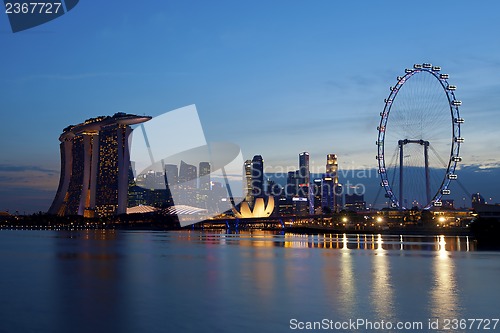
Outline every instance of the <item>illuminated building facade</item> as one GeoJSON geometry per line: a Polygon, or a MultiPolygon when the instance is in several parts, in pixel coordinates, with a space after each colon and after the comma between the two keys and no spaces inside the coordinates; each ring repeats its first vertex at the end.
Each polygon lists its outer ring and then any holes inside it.
{"type": "Polygon", "coordinates": [[[337,184],[338,182],[338,163],[336,154],[329,154],[327,155],[326,172],[328,174],[334,178],[334,183],[337,184]]]}
{"type": "Polygon", "coordinates": [[[323,174],[322,178],[321,191],[321,205],[323,213],[329,213],[335,211],[335,201],[334,182],[333,178],[328,174],[323,174]]]}
{"type": "Polygon", "coordinates": [[[340,211],[342,208],[342,188],[338,181],[338,162],[336,154],[327,154],[326,173],[322,176],[323,181],[322,188],[322,206],[327,210],[336,211],[340,211]]]}
{"type": "Polygon", "coordinates": [[[321,214],[322,210],[322,180],[323,179],[319,178],[318,179],[314,179],[311,185],[312,186],[312,190],[314,203],[314,213],[317,214],[321,214]]]}
{"type": "Polygon", "coordinates": [[[252,192],[252,160],[246,160],[244,163],[244,173],[245,175],[243,187],[244,189],[245,199],[247,202],[251,202],[252,192]]]}
{"type": "Polygon", "coordinates": [[[58,189],[53,202],[48,212],[62,216],[69,215],[82,215],[87,217],[116,215],[126,213],[128,194],[130,163],[128,140],[129,136],[132,131],[130,125],[148,121],[152,117],[131,115],[123,113],[117,113],[112,116],[105,116],[88,119],[83,123],[66,127],[60,137],[61,167],[61,174],[58,189]]]}
{"type": "Polygon", "coordinates": [[[299,208],[297,213],[304,214],[314,214],[314,201],[313,194],[310,182],[310,167],[309,160],[310,162],[310,157],[308,152],[303,152],[299,154],[299,171],[298,169],[299,185],[298,192],[300,200],[296,200],[299,208]],[[303,207],[305,204],[306,208],[303,207]]]}
{"type": "Polygon", "coordinates": [[[299,154],[299,180],[299,194],[301,197],[308,198],[309,192],[310,181],[309,158],[309,153],[305,152],[303,152],[299,154]]]}
{"type": "Polygon", "coordinates": [[[289,171],[287,175],[287,184],[285,190],[285,194],[290,198],[298,194],[298,189],[299,179],[298,170],[294,171],[289,171]]]}
{"type": "Polygon", "coordinates": [[[209,191],[210,189],[210,172],[211,168],[209,162],[200,162],[199,165],[199,189],[203,191],[209,191]]]}
{"type": "Polygon", "coordinates": [[[264,161],[261,155],[255,155],[252,160],[252,165],[251,169],[252,175],[252,195],[254,199],[258,197],[265,197],[264,186],[264,161]]]}

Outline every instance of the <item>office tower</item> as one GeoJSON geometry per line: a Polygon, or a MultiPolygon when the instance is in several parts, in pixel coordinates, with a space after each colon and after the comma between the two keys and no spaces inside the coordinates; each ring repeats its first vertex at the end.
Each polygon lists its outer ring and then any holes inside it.
{"type": "Polygon", "coordinates": [[[285,193],[288,198],[292,197],[298,194],[299,175],[299,171],[298,170],[296,171],[289,171],[287,175],[287,184],[285,189],[285,193]]]}
{"type": "Polygon", "coordinates": [[[65,215],[82,215],[87,217],[115,215],[125,213],[127,208],[130,163],[128,140],[129,136],[132,131],[130,125],[148,121],[152,117],[131,115],[123,113],[117,113],[112,116],[104,116],[88,119],[83,123],[66,127],[60,137],[61,169],[60,181],[56,195],[48,212],[52,214],[65,215]]]}
{"type": "Polygon", "coordinates": [[[177,194],[174,194],[174,201],[176,205],[182,204],[185,205],[197,205],[197,170],[196,166],[188,164],[181,160],[179,170],[179,174],[177,188],[178,189],[177,194]]]}
{"type": "Polygon", "coordinates": [[[322,211],[322,179],[314,179],[312,183],[312,187],[314,210],[315,214],[320,214],[322,211]]]}
{"type": "Polygon", "coordinates": [[[200,162],[199,165],[199,189],[203,191],[209,191],[210,189],[210,174],[211,170],[210,163],[208,162],[200,162]]]}
{"type": "Polygon", "coordinates": [[[336,154],[327,154],[326,172],[324,176],[327,180],[325,187],[325,191],[329,191],[331,192],[325,193],[328,197],[323,200],[326,203],[328,203],[328,207],[335,211],[340,211],[342,208],[342,188],[338,181],[338,162],[336,154]]]}
{"type": "Polygon", "coordinates": [[[246,160],[244,163],[244,173],[245,175],[243,187],[245,196],[245,200],[250,203],[252,196],[252,160],[246,160]]]}
{"type": "Polygon", "coordinates": [[[310,180],[310,171],[309,162],[310,158],[308,152],[303,152],[299,154],[299,193],[299,197],[305,198],[307,199],[309,215],[314,213],[314,202],[310,180]]]}
{"type": "Polygon", "coordinates": [[[321,194],[321,203],[322,209],[324,213],[330,213],[335,211],[335,191],[334,178],[329,174],[327,173],[322,175],[321,194]]]}
{"type": "Polygon", "coordinates": [[[335,209],[337,212],[343,209],[344,204],[343,197],[344,190],[342,184],[339,183],[334,186],[335,197],[335,209]]]}
{"type": "Polygon", "coordinates": [[[264,161],[261,155],[255,155],[252,160],[252,196],[255,198],[264,196],[264,161]]]}
{"type": "Polygon", "coordinates": [[[267,180],[267,184],[266,191],[268,196],[277,196],[277,197],[281,196],[281,195],[283,191],[282,187],[277,183],[273,180],[269,179],[267,180]]]}
{"type": "Polygon", "coordinates": [[[327,156],[326,173],[330,175],[330,176],[334,178],[334,183],[337,184],[338,182],[338,165],[337,156],[334,154],[328,154],[327,156]]]}
{"type": "Polygon", "coordinates": [[[164,171],[166,194],[166,206],[170,207],[174,205],[174,201],[173,197],[172,192],[177,190],[179,173],[177,165],[173,164],[165,164],[164,167],[164,171]]]}
{"type": "Polygon", "coordinates": [[[179,173],[177,165],[173,164],[165,164],[164,168],[165,176],[165,183],[169,185],[170,186],[176,186],[178,183],[179,173]]]}
{"type": "Polygon", "coordinates": [[[309,187],[310,183],[310,179],[309,160],[309,153],[305,152],[303,152],[299,154],[299,187],[305,187],[305,186],[309,187]]]}
{"type": "Polygon", "coordinates": [[[196,184],[197,176],[197,170],[196,166],[188,164],[183,161],[181,161],[179,172],[178,183],[181,188],[186,189],[195,189],[197,188],[196,184]]]}

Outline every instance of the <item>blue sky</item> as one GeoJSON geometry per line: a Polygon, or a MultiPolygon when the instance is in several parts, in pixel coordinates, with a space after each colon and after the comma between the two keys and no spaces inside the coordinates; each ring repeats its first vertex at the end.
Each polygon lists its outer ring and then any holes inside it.
{"type": "Polygon", "coordinates": [[[64,127],[98,115],[110,115],[119,111],[155,116],[186,105],[196,104],[208,141],[227,141],[239,144],[246,159],[260,153],[269,167],[296,166],[299,152],[308,151],[314,164],[323,166],[326,153],[337,153],[341,168],[375,168],[376,129],[390,86],[414,63],[431,62],[450,74],[450,83],[458,86],[457,95],[463,102],[462,113],[466,121],[463,131],[466,142],[463,147],[464,164],[474,168],[469,192],[481,191],[500,202],[500,193],[491,187],[491,182],[498,183],[492,176],[500,162],[499,118],[500,94],[500,36],[499,4],[495,1],[472,2],[468,1],[383,1],[307,1],[80,1],[77,7],[62,17],[39,27],[12,34],[6,14],[0,13],[0,39],[2,43],[0,86],[0,110],[5,120],[0,135],[0,210],[34,211],[47,209],[56,191],[59,172],[58,137],[64,127]]]}

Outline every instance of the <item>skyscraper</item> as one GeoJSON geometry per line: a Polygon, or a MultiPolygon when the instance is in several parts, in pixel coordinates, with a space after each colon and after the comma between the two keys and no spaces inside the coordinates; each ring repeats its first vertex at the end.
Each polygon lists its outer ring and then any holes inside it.
{"type": "Polygon", "coordinates": [[[290,198],[298,194],[298,178],[299,178],[298,174],[298,170],[295,171],[289,171],[287,175],[287,184],[285,188],[285,192],[286,196],[290,198]]]}
{"type": "Polygon", "coordinates": [[[170,186],[176,186],[178,183],[179,173],[177,165],[173,164],[165,164],[164,168],[165,170],[165,182],[170,186]]]}
{"type": "Polygon", "coordinates": [[[65,215],[82,215],[87,217],[112,215],[125,213],[127,205],[130,162],[128,142],[129,135],[132,131],[130,125],[148,121],[152,117],[131,115],[123,113],[117,113],[112,116],[104,116],[88,119],[83,123],[66,127],[60,137],[61,167],[61,174],[58,189],[53,202],[48,212],[52,214],[65,215]]]}
{"type": "Polygon", "coordinates": [[[299,186],[309,186],[310,182],[309,158],[309,153],[307,152],[303,152],[299,154],[299,178],[300,176],[299,182],[299,186]]]}
{"type": "Polygon", "coordinates": [[[324,207],[327,207],[333,211],[338,211],[342,209],[342,188],[338,181],[338,163],[336,154],[327,154],[326,172],[322,179],[324,179],[323,192],[324,197],[322,199],[322,203],[324,207]]]}
{"type": "Polygon", "coordinates": [[[321,206],[323,213],[329,213],[335,211],[335,201],[334,182],[333,178],[328,173],[324,173],[322,177],[321,192],[321,206]]]}
{"type": "Polygon", "coordinates": [[[310,173],[309,162],[310,158],[308,152],[303,152],[299,154],[299,171],[298,169],[299,177],[299,197],[307,199],[309,214],[314,214],[314,202],[310,182],[310,173]]]}
{"type": "Polygon", "coordinates": [[[264,161],[261,155],[255,155],[252,160],[252,196],[255,198],[264,196],[264,161]]]}
{"type": "Polygon", "coordinates": [[[183,188],[184,189],[196,189],[197,170],[196,166],[188,164],[183,161],[181,161],[179,171],[179,175],[178,180],[179,186],[183,188]]]}
{"type": "Polygon", "coordinates": [[[164,169],[164,173],[166,188],[166,202],[167,206],[173,206],[174,202],[172,193],[176,191],[177,190],[179,174],[177,165],[173,164],[165,164],[164,169]]]}
{"type": "Polygon", "coordinates": [[[330,175],[334,179],[334,183],[337,184],[338,182],[338,163],[336,154],[328,154],[327,157],[326,169],[326,173],[330,175]]]}
{"type": "Polygon", "coordinates": [[[311,185],[312,185],[313,201],[314,199],[313,205],[314,203],[314,210],[315,214],[323,212],[322,211],[322,179],[314,179],[311,185]]]}
{"type": "Polygon", "coordinates": [[[203,191],[207,191],[210,190],[210,177],[211,167],[209,162],[200,162],[199,165],[199,189],[203,191]]]}
{"type": "Polygon", "coordinates": [[[179,170],[178,185],[178,193],[174,195],[174,202],[177,206],[179,204],[190,205],[197,205],[197,170],[196,166],[187,163],[181,160],[179,170]]]}
{"type": "Polygon", "coordinates": [[[252,160],[246,160],[244,163],[244,173],[245,175],[243,187],[246,201],[249,202],[251,201],[252,193],[252,160]]]}

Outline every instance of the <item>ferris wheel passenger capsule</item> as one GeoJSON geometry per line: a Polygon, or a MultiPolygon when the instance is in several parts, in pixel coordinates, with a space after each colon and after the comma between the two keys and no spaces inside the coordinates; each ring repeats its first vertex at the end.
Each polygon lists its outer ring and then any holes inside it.
{"type": "Polygon", "coordinates": [[[424,63],[423,66],[423,68],[429,69],[432,68],[432,64],[428,63],[424,63]]]}
{"type": "Polygon", "coordinates": [[[440,192],[444,195],[449,195],[451,194],[451,190],[447,189],[444,189],[440,192]]]}
{"type": "Polygon", "coordinates": [[[464,143],[464,138],[462,137],[456,137],[455,140],[455,142],[460,143],[464,143]]]}
{"type": "Polygon", "coordinates": [[[464,123],[464,119],[462,118],[455,118],[454,121],[455,123],[459,123],[460,124],[464,123]]]}
{"type": "Polygon", "coordinates": [[[453,180],[457,180],[458,178],[459,177],[455,174],[448,174],[448,179],[453,180]]]}
{"type": "Polygon", "coordinates": [[[462,161],[462,157],[456,156],[455,156],[452,158],[453,162],[460,162],[462,161]]]}
{"type": "Polygon", "coordinates": [[[449,74],[440,74],[440,79],[448,79],[449,78],[449,74]]]}
{"type": "Polygon", "coordinates": [[[454,100],[450,103],[454,106],[461,106],[462,104],[462,102],[458,100],[454,100]]]}
{"type": "Polygon", "coordinates": [[[414,71],[411,69],[405,69],[405,73],[408,73],[406,74],[411,73],[414,71]]]}
{"type": "Polygon", "coordinates": [[[439,66],[435,66],[431,69],[436,72],[441,70],[441,67],[439,66]]]}
{"type": "Polygon", "coordinates": [[[441,201],[434,201],[433,205],[436,207],[441,207],[443,205],[441,201]]]}
{"type": "Polygon", "coordinates": [[[455,89],[458,88],[454,85],[450,85],[446,88],[451,91],[457,90],[455,89]]]}
{"type": "Polygon", "coordinates": [[[417,69],[422,69],[422,65],[420,64],[414,64],[414,68],[417,69]]]}

